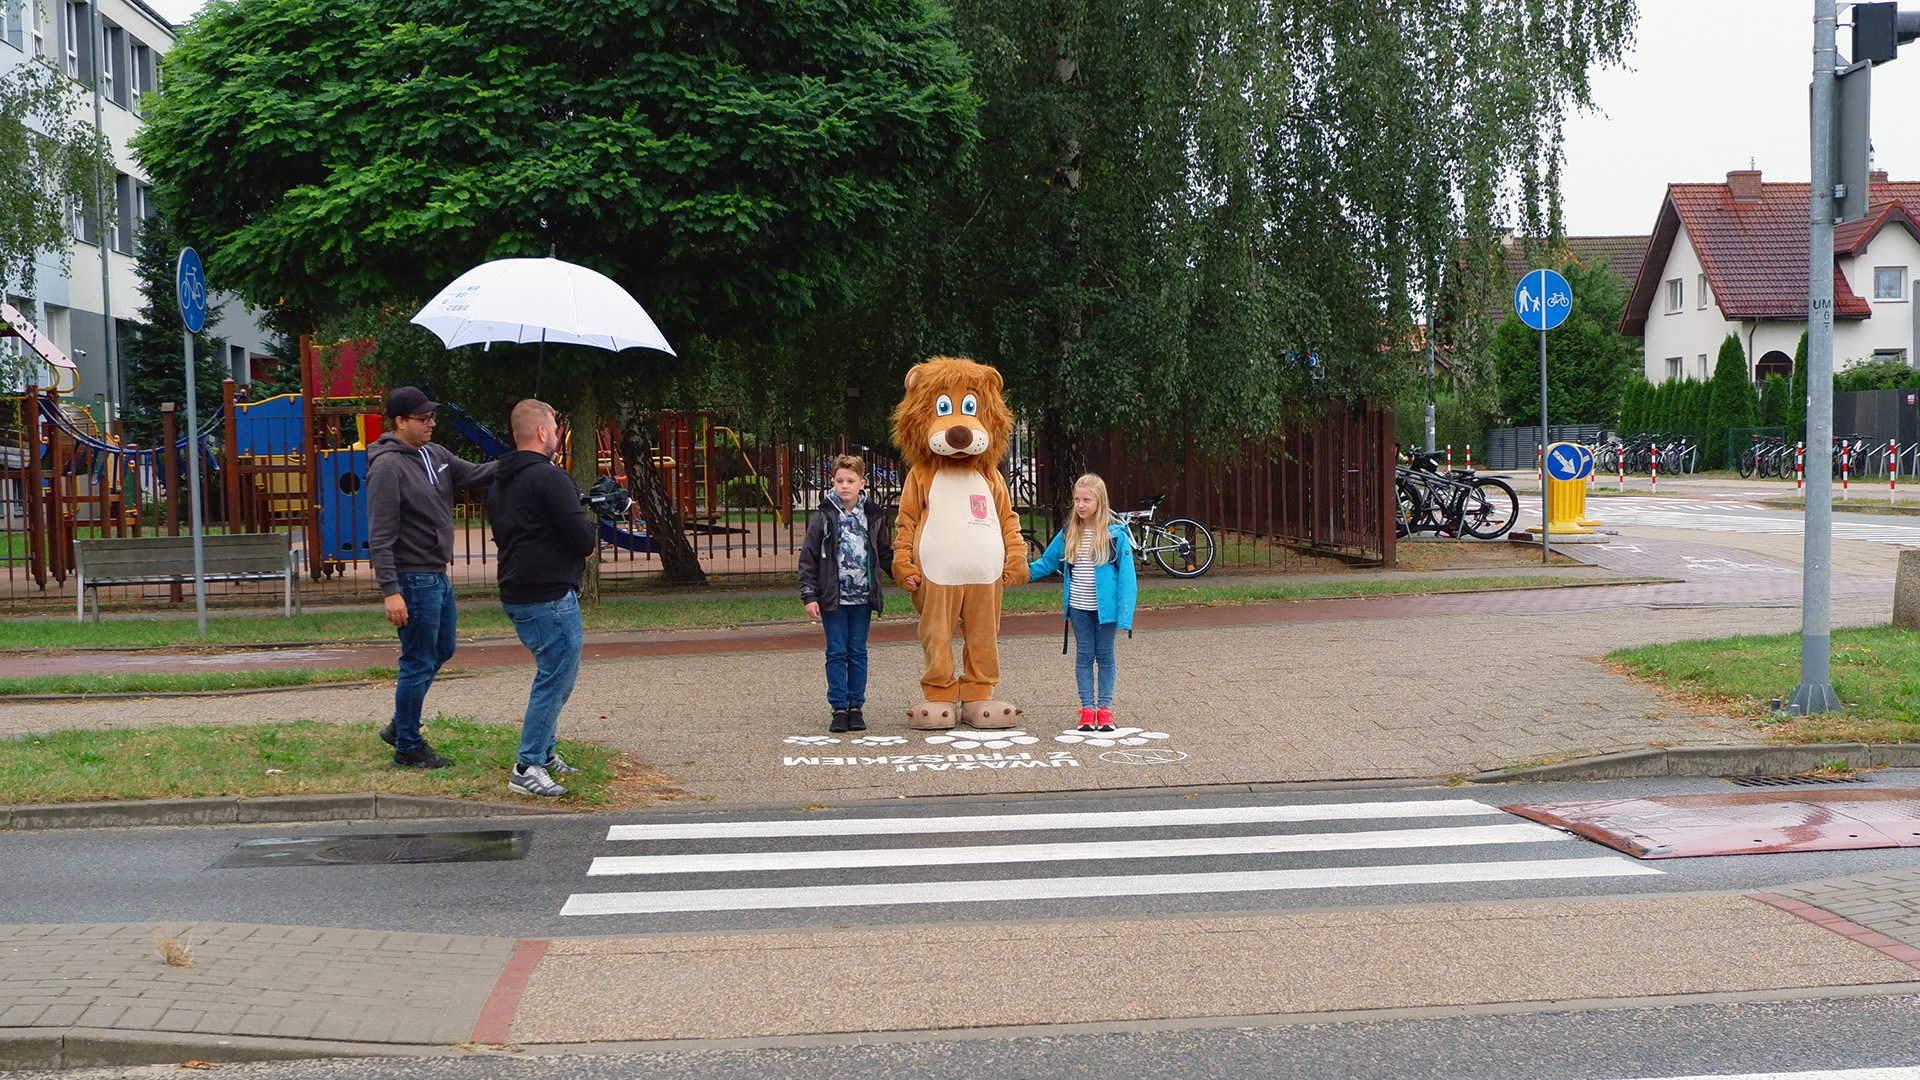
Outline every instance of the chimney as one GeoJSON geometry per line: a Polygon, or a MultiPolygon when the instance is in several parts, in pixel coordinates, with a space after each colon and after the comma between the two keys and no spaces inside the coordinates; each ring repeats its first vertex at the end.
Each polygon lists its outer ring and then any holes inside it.
{"type": "Polygon", "coordinates": [[[1735,204],[1756,204],[1762,201],[1761,171],[1755,169],[1729,171],[1726,175],[1730,195],[1735,204]]]}
{"type": "Polygon", "coordinates": [[[1869,182],[1872,184],[1883,184],[1889,182],[1889,175],[1887,171],[1883,170],[1874,170],[1869,172],[1869,182]]]}

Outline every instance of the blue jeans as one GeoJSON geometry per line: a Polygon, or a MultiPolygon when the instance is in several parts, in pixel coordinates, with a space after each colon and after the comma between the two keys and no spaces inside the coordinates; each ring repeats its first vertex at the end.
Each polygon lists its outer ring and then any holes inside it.
{"type": "Polygon", "coordinates": [[[421,748],[420,720],[424,699],[439,669],[453,656],[456,648],[457,612],[450,580],[446,574],[405,572],[398,574],[399,592],[407,607],[407,624],[397,629],[401,648],[395,695],[394,725],[396,753],[409,753],[421,748]]]}
{"type": "Polygon", "coordinates": [[[867,644],[872,611],[866,602],[851,605],[842,605],[832,609],[822,608],[820,615],[826,639],[825,667],[830,709],[864,708],[868,668],[867,644]]]}
{"type": "Polygon", "coordinates": [[[556,601],[502,605],[523,645],[533,654],[537,667],[524,717],[518,761],[526,766],[543,765],[553,756],[559,713],[569,698],[577,678],[583,638],[582,620],[576,592],[571,591],[556,601]]]}
{"type": "Polygon", "coordinates": [[[1069,607],[1068,614],[1075,644],[1075,669],[1080,704],[1082,708],[1111,707],[1115,688],[1114,647],[1117,623],[1099,623],[1098,613],[1069,607]],[[1098,680],[1095,670],[1097,664],[1098,680]]]}

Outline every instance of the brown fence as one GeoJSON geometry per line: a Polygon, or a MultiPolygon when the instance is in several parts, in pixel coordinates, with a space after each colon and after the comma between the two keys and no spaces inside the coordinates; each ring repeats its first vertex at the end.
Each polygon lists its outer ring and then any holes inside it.
{"type": "MultiPolygon", "coordinates": [[[[1393,562],[1391,414],[1331,412],[1315,430],[1286,430],[1222,463],[1198,460],[1190,445],[1148,453],[1114,439],[1094,449],[1093,468],[1108,477],[1118,509],[1145,495],[1167,493],[1166,516],[1194,516],[1220,534],[1220,570],[1282,566],[1300,549],[1389,564],[1393,562]]],[[[45,393],[0,399],[0,609],[64,611],[73,607],[72,540],[83,537],[181,534],[188,531],[185,455],[196,442],[169,424],[161,447],[130,447],[84,412],[45,393]]],[[[305,416],[297,400],[241,401],[230,387],[219,409],[201,425],[202,498],[209,533],[289,531],[303,568],[305,603],[368,603],[376,593],[365,549],[364,448],[379,433],[372,403],[327,399],[305,416]]],[[[897,497],[902,469],[893,453],[847,444],[844,437],[735,429],[713,413],[661,415],[654,435],[655,458],[702,567],[710,574],[790,582],[809,513],[829,491],[831,459],[850,449],[868,459],[870,492],[888,503],[897,497]]],[[[453,573],[457,588],[482,594],[492,586],[494,557],[483,491],[472,491],[457,505],[453,573]]],[[[602,527],[600,579],[611,590],[656,580],[662,569],[642,523],[632,519],[602,527]]],[[[1043,460],[1023,429],[1006,466],[1024,526],[1043,543],[1053,527],[1044,506],[1043,460]]],[[[505,445],[494,434],[449,409],[434,438],[465,458],[485,461],[505,445]]],[[[191,582],[103,589],[106,609],[191,601],[191,582]]],[[[278,603],[272,585],[210,584],[209,599],[224,604],[278,603]]],[[[615,432],[601,433],[600,471],[625,482],[615,432]]]]}
{"type": "Polygon", "coordinates": [[[1248,568],[1285,565],[1289,552],[1304,551],[1389,566],[1395,564],[1394,432],[1392,411],[1332,404],[1315,426],[1290,425],[1269,438],[1240,445],[1226,455],[1202,455],[1192,436],[1141,443],[1115,435],[1095,445],[1087,455],[1088,468],[1106,480],[1115,509],[1125,509],[1150,496],[1166,494],[1160,518],[1183,516],[1198,520],[1216,532],[1224,566],[1248,568]]]}

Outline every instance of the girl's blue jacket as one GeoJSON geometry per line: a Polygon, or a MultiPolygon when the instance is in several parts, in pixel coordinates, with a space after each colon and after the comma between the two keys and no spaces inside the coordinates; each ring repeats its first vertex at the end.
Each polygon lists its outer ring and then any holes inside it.
{"type": "MultiPolygon", "coordinates": [[[[1111,540],[1112,559],[1093,568],[1099,623],[1114,623],[1131,634],[1137,591],[1137,584],[1130,538],[1124,525],[1114,521],[1107,526],[1111,540]]],[[[1070,601],[1071,573],[1085,569],[1063,562],[1065,529],[1057,533],[1040,558],[1029,564],[1030,580],[1037,580],[1058,570],[1062,572],[1063,592],[1063,619],[1070,601]]]]}

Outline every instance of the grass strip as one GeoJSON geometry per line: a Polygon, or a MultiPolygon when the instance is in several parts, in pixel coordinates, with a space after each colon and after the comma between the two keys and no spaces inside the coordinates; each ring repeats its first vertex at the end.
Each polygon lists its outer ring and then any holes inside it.
{"type": "MultiPolygon", "coordinates": [[[[188,621],[123,620],[86,624],[57,620],[0,620],[0,649],[165,648],[284,642],[358,643],[394,641],[394,630],[371,604],[367,611],[281,616],[255,616],[208,619],[208,636],[200,637],[188,621]]],[[[1437,592],[1529,588],[1566,584],[1565,578],[1535,573],[1430,579],[1348,580],[1232,585],[1143,586],[1138,593],[1140,605],[1248,603],[1281,600],[1421,594],[1437,592]]],[[[736,596],[643,601],[608,599],[582,613],[587,630],[634,630],[732,626],[761,623],[806,621],[797,597],[736,596]]],[[[512,635],[512,625],[501,610],[490,605],[460,612],[460,629],[463,636],[512,635]]],[[[1003,610],[1010,613],[1060,610],[1060,594],[1052,587],[1006,593],[1003,610]]],[[[903,593],[889,593],[890,610],[897,614],[911,609],[903,593]]]]}
{"type": "Polygon", "coordinates": [[[1830,645],[1830,683],[1847,710],[1802,717],[1774,715],[1772,701],[1790,698],[1800,679],[1800,636],[1796,633],[1699,640],[1622,649],[1609,654],[1606,659],[1633,676],[1687,702],[1733,717],[1753,720],[1768,742],[1788,744],[1835,742],[1896,743],[1920,741],[1920,633],[1886,626],[1833,630],[1830,645]]]}
{"type": "MultiPolygon", "coordinates": [[[[508,801],[525,798],[507,792],[507,771],[516,759],[520,728],[439,715],[425,725],[430,743],[456,764],[436,771],[392,767],[392,750],[377,737],[377,724],[338,724],[314,720],[116,730],[69,730],[0,740],[0,788],[14,805],[79,801],[378,792],[508,801]]],[[[650,798],[673,797],[669,783],[610,747],[562,739],[559,753],[581,773],[561,778],[571,793],[556,802],[580,808],[641,805],[650,798]]]]}
{"type": "Polygon", "coordinates": [[[391,667],[371,667],[359,669],[260,669],[231,672],[137,672],[122,674],[86,673],[0,678],[0,696],[57,694],[72,695],[105,694],[181,693],[269,688],[378,679],[394,679],[398,671],[391,667]]]}

